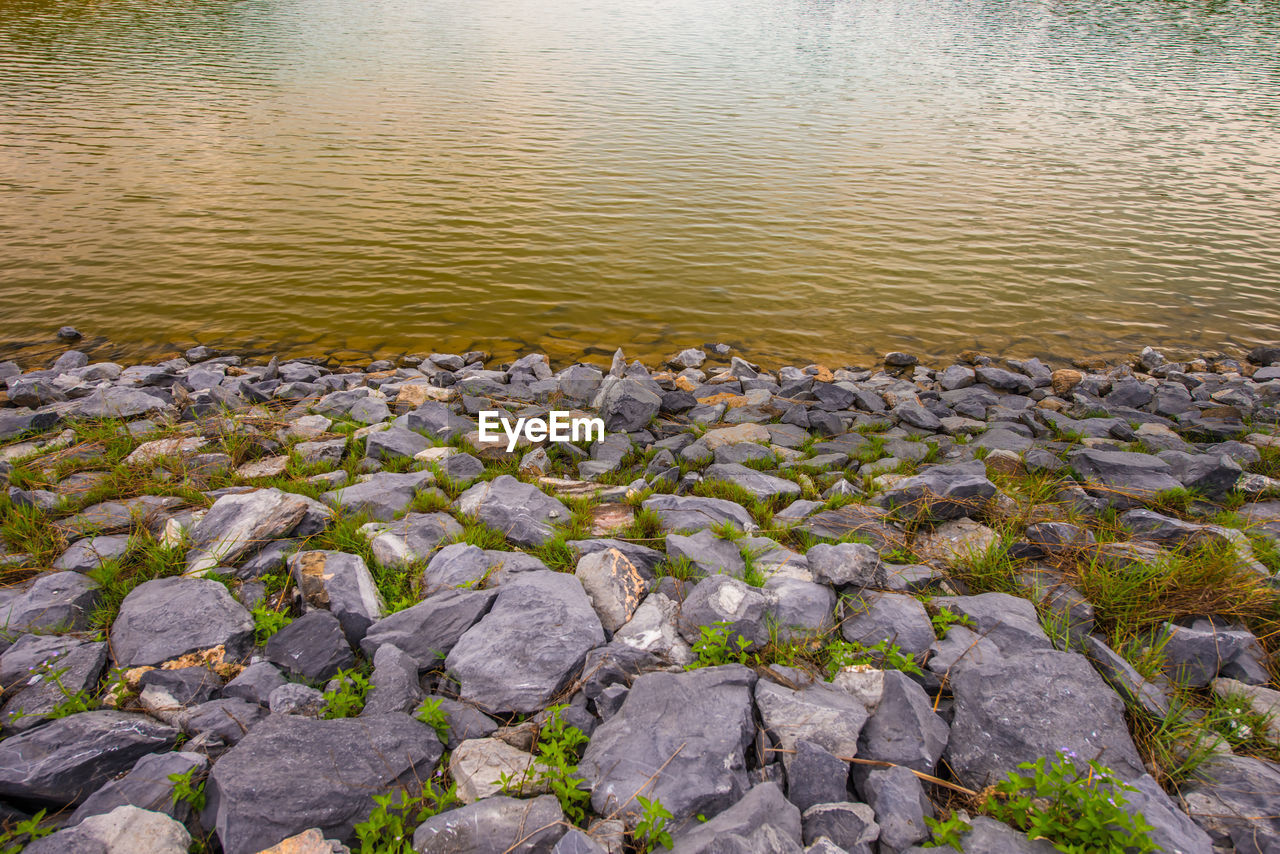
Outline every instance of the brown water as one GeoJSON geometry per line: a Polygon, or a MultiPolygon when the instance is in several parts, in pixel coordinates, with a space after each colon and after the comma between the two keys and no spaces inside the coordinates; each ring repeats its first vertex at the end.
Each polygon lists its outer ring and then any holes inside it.
{"type": "Polygon", "coordinates": [[[61,323],[75,323],[95,345],[124,359],[195,341],[302,353],[544,349],[558,359],[625,346],[629,354],[653,356],[707,341],[726,341],[767,360],[850,362],[892,348],[942,355],[970,347],[1019,354],[1115,353],[1148,343],[1214,348],[1280,339],[1280,8],[1274,0],[1065,3],[1024,0],[180,0],[0,0],[0,339],[14,347],[45,341],[61,323]]]}

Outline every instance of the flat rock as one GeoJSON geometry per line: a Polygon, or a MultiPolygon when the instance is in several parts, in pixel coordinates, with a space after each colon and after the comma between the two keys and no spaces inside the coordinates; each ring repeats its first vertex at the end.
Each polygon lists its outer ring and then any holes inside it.
{"type": "Polygon", "coordinates": [[[663,530],[669,533],[677,533],[685,531],[695,531],[727,523],[748,533],[757,529],[749,513],[741,505],[722,499],[660,494],[646,499],[642,505],[644,509],[655,512],[662,521],[663,530]]]}
{"type": "Polygon", "coordinates": [[[875,549],[863,543],[841,543],[836,545],[820,544],[811,547],[805,556],[815,581],[836,586],[865,587],[879,587],[884,585],[886,580],[884,567],[875,549]]]}
{"type": "Polygon", "coordinates": [[[754,787],[734,805],[704,823],[697,824],[676,838],[674,850],[684,854],[720,854],[724,852],[739,852],[755,854],[801,854],[802,835],[800,810],[785,798],[776,783],[766,782],[754,787]]]}
{"type": "Polygon", "coordinates": [[[322,683],[333,677],[339,670],[348,669],[355,665],[355,658],[338,619],[328,611],[319,609],[307,613],[277,632],[269,639],[265,650],[267,660],[291,676],[315,683],[322,683]]]}
{"type": "Polygon", "coordinates": [[[548,854],[566,831],[567,823],[556,797],[544,795],[527,800],[501,796],[493,796],[460,808],[447,811],[426,819],[413,833],[413,850],[421,854],[548,854]]]}
{"type": "Polygon", "coordinates": [[[747,585],[744,581],[728,576],[714,574],[697,583],[683,603],[679,628],[681,635],[691,645],[700,639],[703,627],[712,627],[718,624],[727,624],[731,647],[736,652],[736,637],[740,636],[751,642],[751,648],[762,648],[770,639],[771,597],[765,592],[747,585]]]}
{"type": "Polygon", "coordinates": [[[123,805],[106,814],[92,816],[73,827],[67,828],[31,843],[24,850],[30,854],[129,854],[187,854],[191,843],[191,836],[183,824],[160,812],[147,811],[131,805],[123,805]]]}
{"type": "Polygon", "coordinates": [[[225,586],[218,582],[202,579],[170,577],[151,580],[135,587],[125,598],[110,633],[112,652],[117,664],[124,667],[157,665],[190,653],[223,646],[228,661],[246,654],[252,645],[254,622],[248,611],[233,598],[225,586]]]}
{"type": "Polygon", "coordinates": [[[320,499],[331,507],[353,514],[364,513],[374,520],[385,521],[391,520],[411,503],[418,492],[426,489],[434,484],[434,475],[428,471],[400,473],[379,472],[368,476],[355,483],[324,493],[320,499]]]}
{"type": "Polygon", "coordinates": [[[767,500],[779,496],[800,496],[801,487],[795,482],[764,473],[737,463],[722,464],[718,463],[710,466],[705,470],[704,475],[707,479],[725,481],[739,486],[758,499],[767,500]]]}
{"type": "Polygon", "coordinates": [[[817,682],[798,689],[789,688],[762,678],[755,686],[755,700],[763,723],[774,744],[785,751],[782,755],[784,767],[790,769],[797,742],[803,740],[818,746],[834,756],[847,760],[857,755],[860,731],[868,719],[867,710],[859,700],[845,691],[817,682]]]}
{"type": "Polygon", "coordinates": [[[405,567],[412,563],[428,559],[440,544],[462,534],[463,527],[446,512],[430,513],[408,513],[401,519],[390,522],[373,522],[361,527],[361,532],[368,538],[377,563],[385,567],[405,567]]]}
{"type": "Polygon", "coordinates": [[[543,544],[554,535],[553,525],[568,524],[571,513],[561,502],[547,495],[535,486],[524,483],[509,475],[501,475],[493,480],[472,486],[458,498],[457,505],[461,512],[474,516],[489,527],[502,532],[511,542],[524,547],[535,547],[543,544]]]}
{"type": "Polygon", "coordinates": [[[190,773],[194,769],[201,778],[209,767],[209,758],[196,753],[176,751],[144,755],[124,776],[108,782],[83,801],[68,819],[67,826],[72,826],[91,816],[109,813],[120,806],[132,805],[141,809],[164,814],[182,821],[190,815],[189,803],[182,801],[175,802],[173,796],[174,784],[169,775],[190,773]]]}
{"type": "Polygon", "coordinates": [[[302,521],[308,510],[308,503],[300,496],[274,489],[262,489],[244,493],[224,495],[217,500],[192,531],[187,563],[187,574],[201,574],[217,566],[230,563],[270,541],[285,536],[302,521]]]}
{"type": "Polygon", "coordinates": [[[358,645],[371,624],[385,616],[386,605],[364,560],[359,556],[341,552],[313,550],[296,553],[290,558],[288,564],[293,579],[306,602],[313,607],[326,608],[337,617],[350,644],[358,645]]]}
{"type": "Polygon", "coordinates": [[[410,784],[430,778],[443,751],[432,729],[402,713],[323,721],[297,716],[272,716],[254,729],[215,763],[206,788],[206,810],[226,854],[253,854],[313,826],[329,838],[350,839],[355,824],[366,819],[374,806],[372,797],[399,783],[410,784]]]}
{"type": "Polygon", "coordinates": [[[497,594],[496,590],[459,590],[442,590],[411,607],[382,618],[371,625],[360,642],[361,647],[367,656],[372,657],[383,644],[392,644],[416,660],[420,671],[430,670],[445,659],[460,637],[488,612],[497,594]]]}
{"type": "Polygon", "coordinates": [[[965,463],[935,466],[895,484],[882,497],[882,506],[898,517],[906,519],[932,518],[942,520],[953,519],[976,514],[995,496],[996,486],[987,479],[985,466],[979,459],[965,463]]]}
{"type": "Polygon", "coordinates": [[[640,605],[648,586],[645,576],[637,566],[620,551],[615,548],[589,554],[579,559],[574,573],[581,583],[605,630],[611,633],[621,628],[632,616],[640,605]]]}
{"type": "Polygon", "coordinates": [[[516,748],[497,738],[482,738],[464,741],[452,751],[449,761],[450,774],[457,785],[457,793],[462,803],[467,804],[502,793],[504,788],[501,779],[504,775],[517,783],[520,796],[546,794],[546,786],[534,783],[529,773],[534,757],[529,752],[516,748]]]}
{"type": "Polygon", "coordinates": [[[724,574],[740,578],[745,574],[745,563],[741,550],[735,541],[721,538],[706,528],[691,535],[669,534],[666,541],[668,559],[673,561],[682,559],[688,561],[700,576],[724,574]]]}
{"type": "Polygon", "coordinates": [[[520,573],[501,586],[490,612],[461,636],[446,658],[446,669],[460,681],[460,697],[486,711],[528,713],[542,710],[579,670],[588,650],[605,642],[601,623],[579,581],[572,576],[546,571],[520,573]]]}
{"type": "Polygon", "coordinates": [[[1150,455],[1094,449],[1080,449],[1069,454],[1069,463],[1085,484],[1086,489],[1119,509],[1128,509],[1153,498],[1161,492],[1181,488],[1182,484],[1175,476],[1170,466],[1158,458],[1150,455]]]}
{"type": "Polygon", "coordinates": [[[127,535],[110,535],[81,539],[72,543],[67,549],[52,565],[52,569],[80,572],[87,572],[101,566],[104,562],[119,559],[127,552],[130,539],[127,535]]]}
{"type": "Polygon", "coordinates": [[[866,591],[847,599],[845,617],[839,628],[844,639],[870,647],[884,640],[899,647],[906,653],[915,656],[924,655],[936,640],[930,618],[922,603],[914,596],[897,593],[866,591]]]}
{"type": "Polygon", "coordinates": [[[39,576],[22,588],[17,588],[10,598],[0,601],[0,637],[13,637],[24,632],[41,631],[80,631],[88,628],[90,617],[100,598],[99,584],[86,576],[76,572],[49,572],[39,576]]]}

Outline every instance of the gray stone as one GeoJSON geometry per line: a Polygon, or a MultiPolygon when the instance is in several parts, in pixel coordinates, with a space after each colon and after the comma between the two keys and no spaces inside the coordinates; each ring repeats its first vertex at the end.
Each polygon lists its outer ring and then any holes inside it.
{"type": "Polygon", "coordinates": [[[924,818],[934,818],[934,811],[920,781],[909,769],[902,767],[876,768],[867,773],[859,785],[859,789],[868,805],[873,809],[880,830],[879,839],[881,850],[903,850],[928,837],[930,832],[924,818]]]}
{"type": "Polygon", "coordinates": [[[754,787],[735,804],[706,822],[694,825],[675,839],[675,851],[685,854],[802,854],[800,811],[784,797],[776,783],[766,782],[754,787]]]}
{"type": "Polygon", "coordinates": [[[965,463],[935,466],[895,484],[882,496],[883,506],[897,517],[907,519],[931,518],[945,520],[973,515],[982,510],[996,493],[996,487],[986,476],[985,466],[979,459],[965,463]]]}
{"type": "Polygon", "coordinates": [[[574,573],[581,583],[605,630],[611,633],[615,632],[628,622],[640,605],[648,586],[645,576],[622,552],[614,548],[584,556],[578,562],[574,573]]]}
{"type": "Polygon", "coordinates": [[[388,521],[407,508],[419,491],[423,491],[434,484],[434,475],[428,471],[399,473],[378,472],[355,483],[323,494],[320,499],[331,507],[340,508],[351,514],[365,513],[373,520],[388,521]]]}
{"type": "Polygon", "coordinates": [[[275,689],[287,683],[277,667],[266,661],[259,661],[247,667],[223,687],[222,692],[223,697],[237,698],[264,705],[268,705],[270,693],[275,689]]]}
{"type": "Polygon", "coordinates": [[[452,454],[439,463],[440,469],[445,476],[459,483],[469,483],[483,474],[485,470],[483,462],[471,455],[466,453],[452,454]]]}
{"type": "Polygon", "coordinates": [[[313,607],[326,608],[337,617],[350,644],[354,646],[359,644],[370,625],[384,616],[386,607],[382,597],[364,560],[359,556],[340,552],[315,550],[296,553],[289,560],[289,568],[294,581],[306,602],[313,607]]]}
{"type": "Polygon", "coordinates": [[[929,616],[921,602],[912,595],[864,591],[857,596],[846,600],[846,613],[841,625],[841,633],[846,640],[872,646],[884,640],[899,647],[907,654],[915,656],[924,654],[936,640],[929,616]]]}
{"type": "Polygon", "coordinates": [[[826,585],[780,575],[772,576],[764,586],[765,594],[773,600],[772,617],[780,641],[826,636],[835,626],[835,613],[836,597],[834,591],[826,585]]]}
{"type": "Polygon", "coordinates": [[[703,474],[707,479],[725,481],[739,486],[759,500],[768,500],[778,496],[800,496],[801,487],[795,482],[764,473],[737,463],[719,464],[710,465],[703,474]]]}
{"type": "Polygon", "coordinates": [[[172,747],[179,732],[144,715],[113,711],[91,711],[55,719],[28,732],[0,741],[0,796],[58,807],[79,803],[111,779],[132,767],[142,756],[172,747]]]}
{"type": "Polygon", "coordinates": [[[367,536],[376,562],[384,567],[406,567],[413,563],[428,559],[440,544],[462,534],[463,527],[446,512],[430,513],[410,513],[401,519],[391,522],[374,522],[362,527],[362,532],[367,536]]]}
{"type": "Polygon", "coordinates": [[[300,683],[286,683],[270,691],[267,704],[273,715],[298,715],[315,718],[322,718],[328,705],[324,694],[317,689],[300,683]]]}
{"type": "Polygon", "coordinates": [[[373,656],[374,669],[370,677],[370,688],[361,715],[373,715],[394,712],[414,713],[425,696],[420,686],[418,674],[419,662],[392,644],[382,644],[373,656]]]}
{"type": "Polygon", "coordinates": [[[1052,646],[1040,623],[1034,604],[1028,600],[1003,593],[994,592],[970,596],[955,596],[935,597],[933,603],[940,608],[946,607],[956,614],[968,618],[974,630],[1009,655],[1038,648],[1047,649],[1052,646]]]}
{"type": "Polygon", "coordinates": [[[567,825],[557,799],[549,794],[526,800],[495,796],[430,817],[415,830],[413,837],[413,850],[422,854],[549,854],[566,830],[567,825]]]}
{"type": "Polygon", "coordinates": [[[335,439],[316,441],[301,442],[293,446],[293,450],[303,463],[321,463],[336,466],[341,464],[349,440],[344,436],[335,439]]]}
{"type": "Polygon", "coordinates": [[[461,512],[472,515],[489,527],[502,532],[511,542],[523,547],[536,547],[542,545],[554,535],[553,525],[567,524],[570,520],[570,512],[563,504],[532,485],[523,483],[509,475],[501,475],[493,480],[472,486],[458,498],[457,505],[461,512]]]}
{"type": "Polygon", "coordinates": [[[808,741],[837,757],[846,760],[857,755],[859,735],[868,718],[866,709],[859,700],[847,692],[823,683],[814,683],[795,690],[762,678],[756,685],[754,695],[762,722],[773,743],[781,749],[784,767],[790,772],[798,740],[808,741]]]}
{"type": "Polygon", "coordinates": [[[835,545],[821,544],[811,547],[806,554],[809,567],[816,581],[837,586],[866,587],[882,587],[886,580],[884,567],[875,548],[861,543],[841,543],[835,545]]]}
{"type": "Polygon", "coordinates": [[[76,649],[86,641],[76,636],[32,634],[22,634],[0,656],[0,688],[6,696],[10,696],[24,687],[35,672],[48,669],[61,657],[76,649]]]}
{"type": "Polygon", "coordinates": [[[604,643],[604,631],[580,583],[572,576],[546,571],[523,572],[502,585],[490,611],[462,635],[446,658],[446,669],[460,681],[460,698],[490,712],[530,713],[544,708],[578,671],[589,649],[604,643]]]}
{"type": "Polygon", "coordinates": [[[39,576],[6,600],[0,600],[0,636],[14,636],[29,631],[86,630],[89,626],[89,618],[100,597],[97,583],[84,575],[74,572],[49,572],[39,576]]]}
{"type": "Polygon", "coordinates": [[[858,745],[858,756],[891,763],[926,773],[932,773],[949,740],[949,729],[945,721],[934,711],[933,702],[923,689],[905,673],[897,670],[885,670],[880,678],[879,700],[870,708],[871,716],[862,727],[858,745]]]}
{"type": "Polygon", "coordinates": [[[365,655],[373,658],[382,645],[392,644],[414,659],[421,671],[430,670],[443,661],[461,636],[487,613],[497,595],[497,590],[451,590],[439,591],[414,606],[387,616],[372,624],[360,642],[365,655]]]}
{"type": "Polygon", "coordinates": [[[725,574],[740,578],[745,574],[745,562],[738,544],[734,541],[719,537],[708,529],[704,529],[692,535],[669,534],[666,540],[668,559],[673,561],[683,559],[688,561],[700,576],[719,574],[725,574]]]}
{"type": "Polygon", "coordinates": [[[302,522],[309,506],[302,496],[273,489],[260,489],[249,492],[224,495],[217,500],[192,531],[187,563],[187,574],[201,574],[217,566],[234,562],[242,556],[258,549],[265,543],[285,536],[302,522]]]}
{"type": "Polygon", "coordinates": [[[1250,684],[1264,684],[1270,681],[1266,664],[1267,657],[1256,637],[1245,629],[1216,625],[1212,620],[1200,618],[1187,625],[1165,623],[1164,632],[1168,634],[1162,649],[1165,660],[1165,674],[1174,681],[1194,688],[1205,687],[1219,674],[1250,684]]]}
{"type": "Polygon", "coordinates": [[[339,621],[333,614],[324,610],[316,610],[307,613],[277,632],[269,639],[265,649],[267,660],[292,677],[318,683],[324,682],[331,678],[340,670],[354,667],[355,659],[339,621]]]}
{"type": "Polygon", "coordinates": [[[234,661],[247,653],[252,645],[254,622],[248,611],[233,598],[225,586],[215,581],[190,578],[170,577],[151,580],[135,587],[125,598],[110,633],[112,652],[117,665],[128,667],[160,664],[187,654],[221,646],[225,649],[225,661],[234,661]]]}
{"type": "Polygon", "coordinates": [[[67,828],[31,843],[24,850],[30,854],[187,854],[192,841],[188,830],[179,822],[159,812],[147,811],[131,805],[117,807],[109,813],[90,817],[73,827],[67,828]]]}
{"type": "Polygon", "coordinates": [[[956,705],[946,757],[961,784],[978,789],[1001,779],[1021,763],[1069,749],[1082,757],[1095,758],[1115,770],[1123,780],[1141,776],[1143,766],[1128,732],[1120,699],[1108,688],[1083,656],[1051,650],[1037,650],[979,663],[965,663],[951,669],[950,682],[956,705]]]}
{"type": "Polygon", "coordinates": [[[235,698],[223,698],[209,701],[179,715],[178,719],[184,732],[192,736],[209,735],[217,736],[224,744],[236,744],[247,732],[267,718],[267,710],[257,703],[235,698]]]}
{"type": "Polygon", "coordinates": [[[5,732],[25,731],[40,724],[71,696],[95,693],[107,658],[106,644],[102,642],[87,642],[66,648],[30,673],[19,683],[15,694],[8,699],[0,713],[5,732]]]}
{"type": "Polygon", "coordinates": [[[684,601],[679,627],[682,636],[690,645],[700,639],[702,627],[711,627],[718,623],[727,623],[731,646],[736,642],[736,635],[749,640],[752,648],[762,648],[770,639],[769,617],[771,610],[771,599],[761,591],[751,587],[741,580],[726,575],[712,575],[697,583],[684,601]]]}
{"type": "Polygon", "coordinates": [[[175,784],[169,776],[188,774],[194,770],[194,777],[203,777],[210,765],[208,758],[199,754],[179,751],[145,755],[122,777],[109,781],[83,801],[67,820],[67,827],[73,826],[92,816],[106,814],[121,806],[129,805],[185,821],[191,813],[188,801],[173,799],[175,784]]]}
{"type": "Polygon", "coordinates": [[[366,439],[365,457],[372,460],[387,461],[398,459],[410,459],[431,445],[431,442],[419,433],[400,427],[393,426],[388,429],[371,433],[366,439]]]}
{"type": "Polygon", "coordinates": [[[1191,454],[1176,450],[1167,450],[1160,453],[1157,458],[1169,465],[1172,473],[1186,488],[1195,490],[1201,495],[1211,500],[1222,500],[1236,485],[1243,473],[1242,466],[1226,454],[1191,454]]]}
{"type": "Polygon", "coordinates": [[[867,804],[847,802],[834,802],[810,806],[802,815],[804,842],[811,847],[806,849],[806,854],[872,854],[871,845],[878,839],[880,831],[873,810],[867,804]]]}
{"type": "Polygon", "coordinates": [[[592,790],[592,808],[600,815],[637,816],[641,808],[633,799],[637,793],[660,801],[673,814],[675,826],[697,814],[713,817],[743,797],[748,787],[745,751],[755,738],[752,697],[755,674],[739,664],[676,673],[656,672],[643,674],[635,680],[620,711],[597,728],[579,764],[579,772],[592,790]]]}
{"type": "Polygon", "coordinates": [[[601,846],[584,832],[576,828],[571,828],[560,839],[552,850],[552,854],[608,854],[607,850],[601,846]]]}
{"type": "Polygon", "coordinates": [[[104,562],[119,559],[125,554],[129,545],[129,536],[116,535],[81,539],[71,544],[67,549],[52,565],[53,569],[81,572],[87,572],[101,566],[104,562]]]}
{"type": "Polygon", "coordinates": [[[397,784],[410,784],[430,778],[443,751],[439,741],[430,728],[402,713],[323,721],[297,716],[271,716],[219,759],[208,778],[206,810],[226,854],[252,854],[313,826],[329,838],[350,839],[355,824],[366,819],[374,806],[372,797],[397,784]]]}
{"type": "Polygon", "coordinates": [[[1160,459],[1149,455],[1093,449],[1080,449],[1069,454],[1070,465],[1084,482],[1088,491],[1104,499],[1117,509],[1128,509],[1154,497],[1160,492],[1183,487],[1170,466],[1160,459]]]}
{"type": "Polygon", "coordinates": [[[974,368],[977,381],[998,390],[1020,394],[1025,394],[1031,391],[1035,386],[1034,382],[1025,375],[985,365],[979,365],[974,368]]]}
{"type": "Polygon", "coordinates": [[[151,413],[163,413],[171,408],[165,400],[142,391],[120,387],[107,387],[98,389],[77,403],[75,409],[76,413],[83,418],[131,418],[151,413]]]}
{"type": "Polygon", "coordinates": [[[102,502],[83,509],[80,513],[59,522],[58,527],[69,537],[82,537],[100,533],[105,534],[130,529],[136,521],[154,532],[161,530],[164,521],[178,508],[187,503],[181,498],[170,496],[156,496],[144,495],[132,499],[102,502]]]}
{"type": "Polygon", "coordinates": [[[642,505],[644,509],[655,512],[662,521],[663,530],[668,533],[699,530],[727,523],[748,533],[757,529],[749,513],[741,506],[733,502],[721,499],[659,494],[646,499],[642,505]]]}
{"type": "Polygon", "coordinates": [[[645,428],[653,417],[657,415],[663,399],[649,385],[638,380],[627,378],[621,379],[605,378],[593,405],[604,420],[606,430],[610,432],[634,432],[645,428]]]}
{"type": "Polygon", "coordinates": [[[1181,796],[1192,819],[1207,834],[1217,850],[1231,850],[1239,852],[1272,852],[1280,839],[1280,819],[1276,815],[1275,805],[1280,799],[1280,766],[1256,758],[1216,753],[1199,766],[1181,790],[1181,796]]]}

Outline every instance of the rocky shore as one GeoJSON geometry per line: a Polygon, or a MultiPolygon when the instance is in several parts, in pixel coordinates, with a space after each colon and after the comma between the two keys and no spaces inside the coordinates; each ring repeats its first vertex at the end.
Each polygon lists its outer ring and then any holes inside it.
{"type": "Polygon", "coordinates": [[[665,364],[552,365],[539,353],[497,365],[485,353],[433,354],[351,370],[304,359],[257,364],[199,347],[164,363],[120,367],[67,349],[50,366],[0,364],[0,572],[0,783],[1,851],[167,854],[174,852],[636,852],[921,852],[937,845],[973,854],[1062,851],[1266,852],[1280,850],[1280,583],[1280,348],[1174,363],[1150,347],[1123,364],[1050,365],[970,354],[932,367],[899,352],[867,368],[756,366],[718,346],[675,353],[665,364]],[[479,413],[539,419],[553,410],[604,419],[603,441],[480,442],[479,413]]]}

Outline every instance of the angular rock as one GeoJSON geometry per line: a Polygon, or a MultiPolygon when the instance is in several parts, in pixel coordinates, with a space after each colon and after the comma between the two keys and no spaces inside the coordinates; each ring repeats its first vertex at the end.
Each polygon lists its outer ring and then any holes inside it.
{"type": "Polygon", "coordinates": [[[844,639],[871,647],[883,640],[895,645],[910,656],[924,655],[936,640],[930,618],[921,602],[912,595],[865,591],[857,596],[846,600],[846,613],[840,627],[844,639]]]}
{"type": "Polygon", "coordinates": [[[704,823],[696,825],[676,838],[674,850],[686,854],[801,854],[801,822],[799,809],[785,798],[776,783],[767,782],[756,786],[731,807],[704,823]]]}
{"type": "Polygon", "coordinates": [[[737,463],[723,464],[716,463],[705,469],[704,475],[707,479],[725,481],[741,487],[756,498],[762,500],[768,500],[778,496],[800,496],[801,487],[795,482],[767,474],[737,463]]]}
{"type": "Polygon", "coordinates": [[[12,637],[25,632],[44,631],[87,630],[90,616],[100,597],[98,584],[86,576],[76,572],[50,572],[41,575],[7,600],[0,600],[0,637],[12,637]]]}
{"type": "Polygon", "coordinates": [[[409,608],[392,614],[372,624],[360,643],[365,654],[372,658],[383,645],[392,644],[415,660],[420,671],[430,670],[443,661],[461,636],[487,613],[497,595],[497,590],[459,590],[444,590],[409,608]]]}
{"type": "Polygon", "coordinates": [[[408,506],[417,494],[434,484],[434,475],[428,471],[397,473],[379,472],[350,485],[324,493],[320,499],[330,507],[341,508],[350,514],[365,513],[374,520],[389,521],[408,506]]]}
{"type": "Polygon", "coordinates": [[[1029,600],[998,592],[969,596],[936,596],[932,602],[938,607],[950,609],[954,614],[968,618],[974,631],[1009,655],[1035,649],[1048,649],[1052,646],[1040,623],[1035,607],[1029,600]]]}
{"type": "Polygon", "coordinates": [[[543,854],[549,852],[566,831],[566,823],[558,801],[553,796],[545,795],[527,800],[495,796],[430,817],[414,831],[413,850],[419,854],[543,854]]]}
{"type": "Polygon", "coordinates": [[[254,622],[247,610],[235,600],[221,583],[203,579],[170,577],[151,580],[135,587],[125,598],[110,633],[112,652],[117,664],[124,667],[157,665],[190,653],[223,646],[228,662],[247,654],[252,645],[254,622]]]}
{"type": "Polygon", "coordinates": [[[712,627],[719,622],[727,624],[731,646],[736,652],[736,637],[740,636],[751,642],[753,648],[762,648],[770,639],[769,619],[772,604],[768,595],[738,579],[722,575],[715,575],[702,579],[684,601],[678,628],[685,641],[692,644],[700,639],[704,627],[712,627]]]}
{"type": "Polygon", "coordinates": [[[757,527],[748,512],[736,503],[722,499],[660,494],[646,499],[642,505],[644,509],[655,512],[661,518],[663,530],[668,533],[677,533],[685,531],[695,531],[727,523],[746,532],[754,531],[757,527]]]}
{"type": "Polygon", "coordinates": [[[374,669],[370,677],[370,685],[362,715],[373,715],[395,712],[414,713],[425,697],[419,683],[418,661],[391,644],[385,644],[379,647],[373,658],[374,669]]]}
{"type": "Polygon", "coordinates": [[[996,493],[996,487],[986,476],[986,467],[979,459],[964,463],[935,466],[893,485],[882,497],[882,505],[897,517],[907,519],[931,518],[944,520],[973,515],[982,510],[996,493]]]}
{"type": "Polygon", "coordinates": [[[949,740],[949,726],[933,709],[933,702],[922,688],[905,673],[895,670],[885,670],[880,678],[878,697],[870,707],[871,716],[863,726],[859,737],[858,756],[891,763],[926,773],[932,773],[949,740]]]}
{"type": "Polygon", "coordinates": [[[24,731],[41,723],[71,696],[95,693],[107,658],[106,644],[102,642],[86,642],[70,647],[29,674],[0,711],[0,718],[6,732],[24,731]]]}
{"type": "Polygon", "coordinates": [[[71,544],[67,549],[52,565],[52,569],[80,572],[86,572],[98,568],[105,562],[121,558],[129,547],[129,536],[114,535],[116,536],[102,536],[82,539],[71,544]]]}
{"type": "Polygon", "coordinates": [[[930,832],[924,818],[934,818],[934,811],[919,779],[907,767],[875,768],[865,775],[858,788],[873,811],[880,829],[879,838],[881,850],[903,850],[928,837],[930,832]]]}
{"type": "Polygon", "coordinates": [[[247,553],[255,551],[268,541],[283,537],[296,527],[307,513],[308,503],[300,496],[274,489],[262,489],[244,493],[224,495],[217,500],[192,531],[187,563],[187,574],[201,574],[217,566],[234,562],[247,553]]]}
{"type": "Polygon", "coordinates": [[[364,560],[357,555],[331,551],[304,551],[291,556],[288,565],[293,579],[306,602],[313,607],[328,609],[339,620],[350,645],[358,645],[371,624],[382,618],[387,607],[364,560]]]}
{"type": "Polygon", "coordinates": [[[835,613],[836,597],[834,591],[826,585],[776,574],[765,583],[766,596],[773,598],[772,616],[780,641],[826,636],[835,626],[835,613]]]}
{"type": "Polygon", "coordinates": [[[870,846],[879,838],[879,827],[875,821],[874,811],[867,804],[847,802],[834,802],[810,806],[802,815],[804,840],[807,846],[805,854],[836,854],[840,852],[867,854],[873,850],[870,846]]]}
{"type": "Polygon", "coordinates": [[[1069,456],[1070,465],[1084,482],[1087,490],[1119,509],[1128,509],[1153,498],[1161,492],[1183,487],[1169,465],[1156,457],[1142,454],[1094,449],[1084,449],[1071,452],[1069,456]]]}
{"type": "Polygon", "coordinates": [[[223,687],[222,692],[223,697],[237,698],[264,705],[268,705],[270,693],[275,689],[287,683],[277,668],[267,661],[259,661],[247,667],[223,687]]]}
{"type": "Polygon", "coordinates": [[[837,586],[864,587],[882,587],[886,582],[885,570],[877,552],[870,546],[860,543],[842,543],[834,545],[821,544],[811,547],[805,555],[811,572],[816,581],[837,586]]]}
{"type": "Polygon", "coordinates": [[[67,826],[73,826],[92,816],[106,814],[121,806],[132,806],[185,821],[190,813],[189,803],[175,800],[172,795],[175,785],[169,775],[185,775],[195,769],[195,776],[203,777],[209,766],[209,758],[195,753],[178,751],[145,755],[122,777],[110,781],[84,800],[68,819],[67,826]]]}
{"type": "Polygon", "coordinates": [[[385,567],[402,567],[429,558],[440,544],[462,534],[463,527],[447,513],[410,513],[401,519],[391,522],[374,522],[361,527],[361,531],[368,537],[376,562],[385,567]]]}
{"type": "Polygon", "coordinates": [[[610,549],[586,555],[578,561],[575,573],[582,585],[605,630],[610,633],[616,632],[630,619],[640,605],[648,586],[645,578],[638,567],[634,564],[619,550],[610,549]]]}
{"type": "Polygon", "coordinates": [[[533,485],[520,482],[510,475],[501,475],[493,480],[472,486],[458,498],[457,505],[460,511],[474,516],[489,527],[502,532],[511,542],[524,547],[542,546],[554,533],[553,526],[569,523],[571,513],[561,502],[547,495],[533,485]]]}
{"type": "Polygon", "coordinates": [[[152,812],[130,805],[118,807],[109,813],[91,816],[73,827],[65,829],[31,843],[24,850],[30,854],[99,854],[187,854],[191,841],[191,835],[181,823],[159,812],[152,812]]]}
{"type": "Polygon", "coordinates": [[[502,793],[504,788],[501,779],[505,775],[514,781],[515,789],[523,797],[546,793],[546,784],[540,786],[533,781],[530,771],[534,758],[529,752],[516,748],[497,738],[482,738],[463,741],[452,751],[449,762],[450,773],[457,786],[457,795],[465,805],[502,793]]]}
{"type": "Polygon", "coordinates": [[[610,432],[633,432],[644,429],[661,408],[662,398],[646,384],[634,379],[610,379],[605,380],[595,401],[595,406],[604,420],[606,430],[610,432]]]}
{"type": "Polygon", "coordinates": [[[327,610],[314,610],[291,623],[270,637],[265,650],[267,660],[291,676],[315,683],[322,683],[333,677],[339,670],[350,669],[356,662],[339,620],[327,610]]]}
{"type": "Polygon", "coordinates": [[[668,559],[673,561],[682,559],[688,561],[700,576],[724,574],[740,578],[745,574],[745,563],[741,550],[735,541],[721,538],[706,528],[692,535],[669,534],[666,541],[668,559]]]}
{"type": "Polygon", "coordinates": [[[796,690],[762,679],[755,685],[755,699],[764,727],[774,743],[781,749],[784,768],[791,769],[798,740],[804,740],[818,746],[834,756],[846,760],[857,755],[859,735],[868,718],[867,710],[859,700],[849,693],[822,683],[815,683],[796,690]]]}

